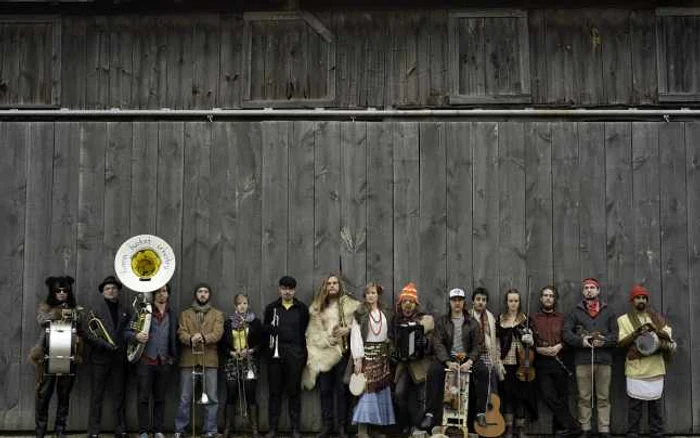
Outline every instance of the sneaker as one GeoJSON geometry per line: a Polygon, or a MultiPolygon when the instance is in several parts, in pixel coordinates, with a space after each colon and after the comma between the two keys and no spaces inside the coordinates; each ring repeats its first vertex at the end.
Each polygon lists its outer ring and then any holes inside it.
{"type": "Polygon", "coordinates": [[[149,434],[147,433],[141,433],[139,436],[139,438],[149,438],[149,434]]]}

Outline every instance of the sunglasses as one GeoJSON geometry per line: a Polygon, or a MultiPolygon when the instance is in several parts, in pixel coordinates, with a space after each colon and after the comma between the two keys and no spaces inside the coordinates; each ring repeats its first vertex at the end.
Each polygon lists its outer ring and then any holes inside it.
{"type": "Polygon", "coordinates": [[[56,289],[54,292],[58,294],[59,293],[63,293],[67,294],[68,292],[68,290],[64,288],[58,288],[60,289],[56,289]]]}

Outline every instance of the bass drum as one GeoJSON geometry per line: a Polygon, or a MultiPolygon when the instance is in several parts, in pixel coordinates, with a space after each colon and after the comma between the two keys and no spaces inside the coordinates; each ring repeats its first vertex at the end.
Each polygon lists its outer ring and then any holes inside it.
{"type": "Polygon", "coordinates": [[[60,321],[52,321],[46,329],[45,362],[45,370],[46,374],[57,375],[74,375],[75,371],[75,348],[76,330],[72,322],[60,321]]]}

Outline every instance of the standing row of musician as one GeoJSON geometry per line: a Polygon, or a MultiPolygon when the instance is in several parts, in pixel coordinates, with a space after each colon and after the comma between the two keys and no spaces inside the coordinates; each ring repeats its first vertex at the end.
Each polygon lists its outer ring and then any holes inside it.
{"type": "Polygon", "coordinates": [[[593,405],[597,408],[597,430],[602,438],[609,437],[609,391],[613,347],[627,348],[626,372],[629,403],[629,435],[638,436],[643,405],[648,404],[651,434],[663,435],[662,394],[666,362],[676,347],[665,319],[648,308],[649,292],[643,286],[633,286],[629,298],[633,309],[618,318],[601,298],[598,280],[585,278],[582,287],[583,300],[566,316],[556,311],[557,290],[550,285],[539,290],[540,311],[530,317],[523,312],[521,292],[510,288],[504,295],[506,311],[497,318],[488,310],[489,292],[477,287],[471,294],[472,307],[467,311],[465,290],[457,288],[449,292],[449,311],[436,319],[422,312],[415,284],[409,283],[400,292],[395,310],[382,305],[383,286],[372,282],[363,289],[363,303],[348,295],[339,276],[332,274],[323,280],[309,308],[295,297],[296,279],[286,276],[279,280],[279,298],[266,306],[262,322],[251,312],[246,295],[234,296],[234,311],[228,317],[210,304],[212,289],[207,283],[196,286],[192,304],[177,317],[169,303],[170,289],[167,284],[155,292],[152,321],[147,334],[134,328],[134,312],[120,300],[121,283],[110,275],[97,287],[104,299],[87,312],[76,304],[70,276],[47,278],[48,298],[39,308],[37,320],[44,329],[30,356],[37,367],[36,412],[36,437],[43,438],[48,428],[48,407],[55,386],[58,396],[55,432],[58,438],[65,438],[70,394],[74,381],[74,366],[81,362],[83,341],[87,342],[91,385],[88,437],[97,437],[101,430],[102,403],[109,384],[115,412],[115,438],[126,437],[124,398],[128,365],[126,352],[128,343],[144,344],[144,351],[136,365],[138,396],[138,428],[142,438],[164,438],[165,393],[172,382],[171,369],[179,363],[180,398],[175,421],[175,438],[197,433],[196,404],[205,405],[202,432],[207,438],[217,437],[218,367],[223,368],[227,389],[224,438],[232,437],[237,410],[247,418],[253,438],[258,438],[257,383],[262,353],[267,352],[269,438],[277,438],[282,399],[286,394],[292,438],[301,438],[301,390],[320,386],[322,429],[316,438],[347,438],[348,422],[358,426],[358,438],[381,437],[384,426],[398,424],[404,434],[441,425],[446,370],[470,374],[469,422],[487,437],[494,414],[493,393],[502,395],[506,438],[526,438],[528,423],[537,420],[536,381],[546,405],[552,410],[556,436],[590,435],[593,405]],[[60,322],[73,328],[75,341],[70,348],[70,372],[52,370],[51,359],[64,360],[66,355],[52,356],[47,338],[54,335],[47,325],[60,322]],[[568,411],[568,379],[575,374],[578,391],[578,419],[568,411]],[[574,352],[576,369],[572,373],[561,358],[564,348],[574,352]],[[360,397],[351,412],[350,390],[360,397]],[[649,338],[656,343],[647,350],[639,341],[649,338]],[[202,390],[195,396],[197,383],[202,390]]]}

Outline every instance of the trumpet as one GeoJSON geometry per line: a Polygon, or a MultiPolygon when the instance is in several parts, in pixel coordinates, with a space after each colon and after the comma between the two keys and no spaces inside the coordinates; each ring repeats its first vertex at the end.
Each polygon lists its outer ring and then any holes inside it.
{"type": "Polygon", "coordinates": [[[90,310],[89,317],[87,325],[88,329],[92,336],[96,338],[101,339],[106,342],[113,347],[117,347],[114,341],[104,326],[101,320],[95,315],[94,310],[90,310]]]}
{"type": "MultiPolygon", "coordinates": [[[[280,358],[278,347],[278,335],[271,335],[270,338],[270,346],[269,344],[270,349],[274,351],[273,355],[272,357],[276,359],[280,358]]],[[[274,308],[274,312],[271,324],[274,328],[279,326],[279,316],[276,308],[274,308]]]]}

